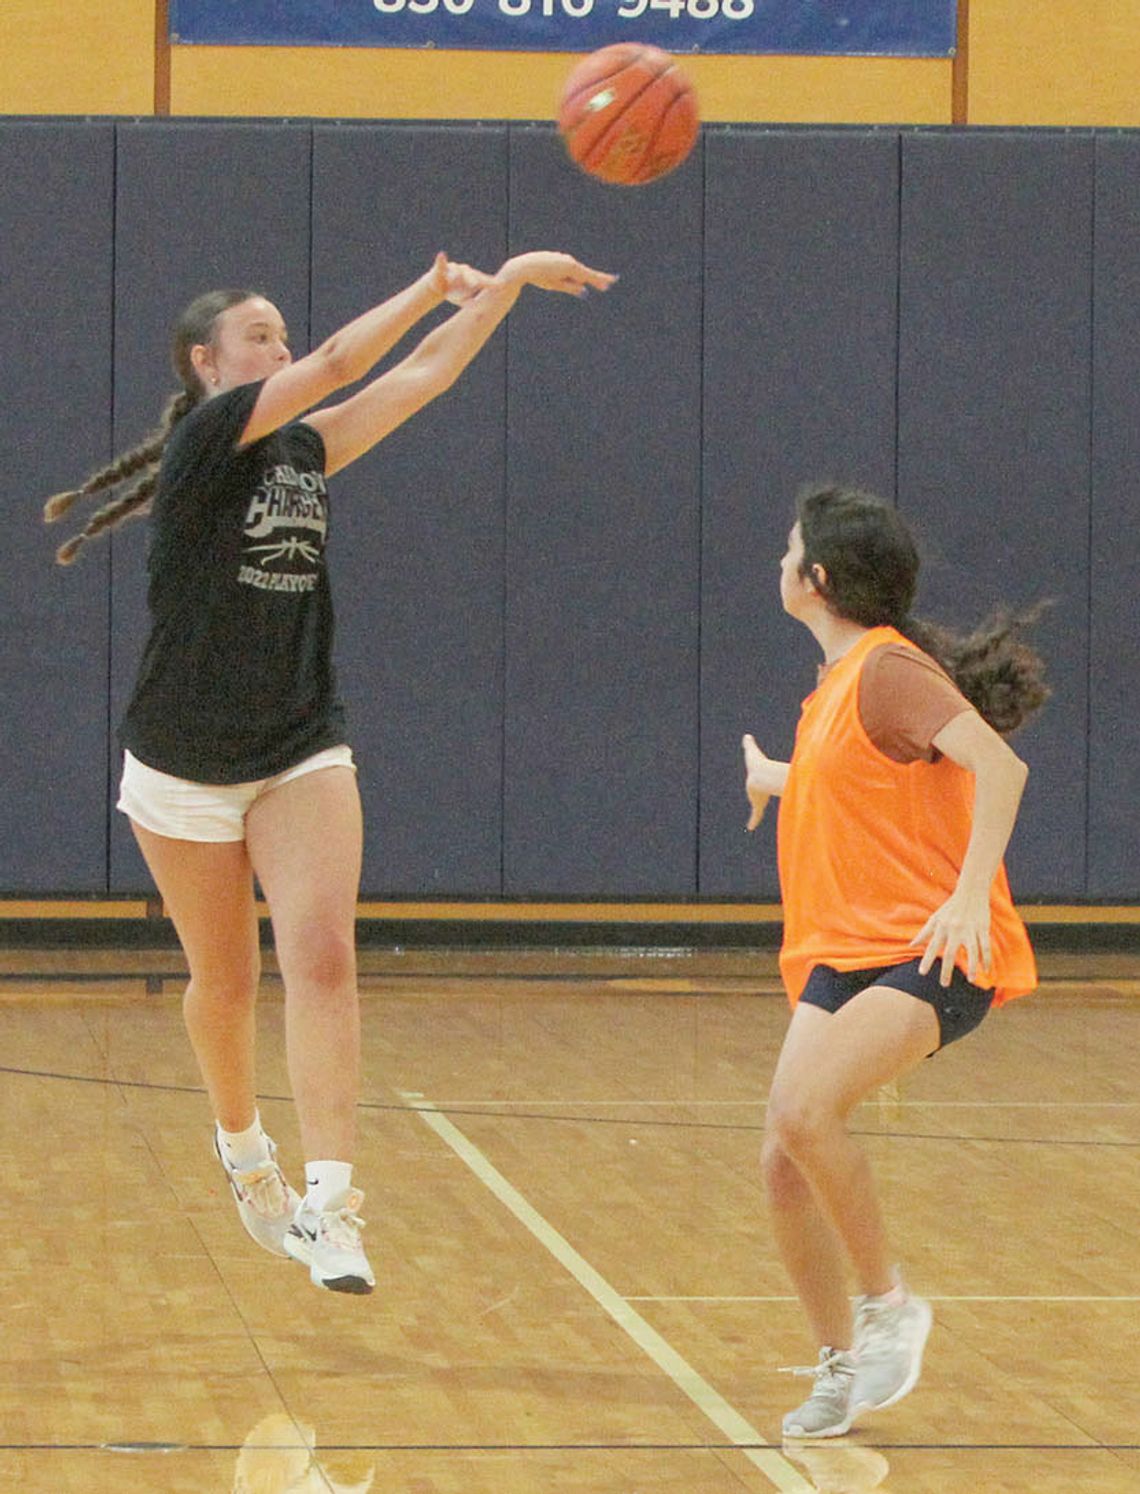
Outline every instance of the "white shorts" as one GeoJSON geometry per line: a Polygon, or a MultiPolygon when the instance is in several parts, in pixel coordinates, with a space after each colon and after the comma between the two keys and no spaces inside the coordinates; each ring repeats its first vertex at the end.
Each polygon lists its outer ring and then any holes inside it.
{"type": "Polygon", "coordinates": [[[265,779],[229,785],[203,784],[177,778],[145,765],[126,751],[117,807],[144,828],[164,837],[200,842],[228,842],[245,840],[245,817],[252,805],[267,792],[298,777],[329,767],[346,766],[355,770],[351,749],[345,744],[320,751],[276,775],[265,779]]]}

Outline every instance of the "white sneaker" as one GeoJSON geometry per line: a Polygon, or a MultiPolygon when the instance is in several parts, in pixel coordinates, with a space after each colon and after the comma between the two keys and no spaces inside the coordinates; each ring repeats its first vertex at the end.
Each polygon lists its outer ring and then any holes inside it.
{"type": "Polygon", "coordinates": [[[913,1389],[920,1377],[924,1347],[932,1325],[933,1314],[929,1303],[900,1287],[883,1297],[864,1297],[857,1299],[854,1330],[854,1352],[857,1368],[852,1404],[857,1408],[876,1410],[893,1405],[913,1389]]]}
{"type": "Polygon", "coordinates": [[[357,1214],[365,1196],[359,1189],[349,1189],[332,1200],[325,1210],[318,1212],[301,1203],[283,1241],[286,1254],[308,1266],[313,1284],[329,1290],[353,1294],[370,1294],[375,1286],[375,1278],[361,1244],[360,1232],[365,1223],[357,1214]]]}
{"type": "Polygon", "coordinates": [[[784,1438],[793,1439],[841,1436],[851,1428],[855,1407],[851,1396],[856,1373],[856,1362],[851,1352],[822,1347],[817,1365],[786,1370],[781,1372],[814,1377],[814,1387],[810,1396],[800,1407],[784,1416],[782,1429],[784,1438]]]}
{"type": "Polygon", "coordinates": [[[301,1204],[300,1197],[288,1183],[276,1161],[276,1146],[270,1138],[266,1137],[270,1155],[266,1162],[247,1170],[235,1170],[226,1159],[215,1129],[214,1148],[232,1189],[241,1221],[250,1236],[265,1249],[280,1257],[288,1257],[283,1241],[301,1204]]]}

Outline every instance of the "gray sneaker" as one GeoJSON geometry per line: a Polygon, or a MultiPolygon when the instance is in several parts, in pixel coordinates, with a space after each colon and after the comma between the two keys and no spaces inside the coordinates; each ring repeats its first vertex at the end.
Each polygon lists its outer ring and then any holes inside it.
{"type": "Polygon", "coordinates": [[[882,1298],[861,1297],[856,1302],[854,1337],[856,1372],[852,1403],[856,1409],[878,1410],[893,1405],[913,1389],[920,1377],[924,1347],[932,1325],[932,1310],[928,1302],[900,1288],[901,1301],[891,1301],[896,1292],[882,1298]]]}
{"type": "Polygon", "coordinates": [[[214,1149],[230,1184],[242,1224],[253,1239],[265,1249],[278,1256],[288,1258],[283,1241],[301,1204],[299,1196],[287,1182],[276,1160],[276,1147],[270,1138],[266,1137],[270,1154],[267,1161],[252,1169],[240,1171],[231,1167],[224,1154],[215,1131],[214,1149]]]}
{"type": "Polygon", "coordinates": [[[782,1425],[783,1437],[790,1439],[841,1436],[850,1429],[856,1407],[851,1396],[856,1374],[856,1363],[852,1352],[822,1347],[817,1365],[783,1371],[792,1374],[814,1376],[813,1392],[800,1407],[784,1416],[782,1425]]]}

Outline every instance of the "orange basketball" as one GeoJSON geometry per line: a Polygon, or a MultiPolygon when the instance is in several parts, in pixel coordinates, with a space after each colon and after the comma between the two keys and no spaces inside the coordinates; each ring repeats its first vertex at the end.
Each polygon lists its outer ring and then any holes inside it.
{"type": "Polygon", "coordinates": [[[558,126],[570,156],[586,172],[604,182],[633,186],[656,180],[680,164],[689,155],[699,132],[699,110],[694,87],[669,53],[647,44],[619,43],[595,51],[578,63],[566,79],[557,115],[558,126]]]}

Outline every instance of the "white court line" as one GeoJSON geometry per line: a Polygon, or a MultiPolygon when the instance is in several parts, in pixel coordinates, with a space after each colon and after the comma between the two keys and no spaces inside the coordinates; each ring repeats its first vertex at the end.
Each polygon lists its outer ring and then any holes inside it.
{"type": "MultiPolygon", "coordinates": [[[[942,1296],[927,1295],[924,1300],[934,1303],[1094,1303],[1140,1303],[1140,1295],[974,1295],[942,1296]]],[[[693,1295],[688,1296],[630,1295],[623,1299],[629,1302],[654,1302],[658,1303],[683,1302],[726,1304],[753,1303],[796,1303],[798,1299],[790,1295],[760,1296],[747,1295],[737,1296],[693,1295]]]]}
{"type": "MultiPolygon", "coordinates": [[[[574,1099],[537,1097],[518,1099],[476,1097],[442,1098],[433,1102],[440,1109],[451,1109],[469,1106],[485,1106],[500,1109],[523,1106],[539,1106],[550,1109],[571,1107],[686,1108],[766,1108],[766,1099],[703,1099],[674,1097],[658,1099],[619,1099],[589,1098],[574,1099]]],[[[902,1096],[901,1103],[912,1109],[1026,1109],[1123,1110],[1140,1108],[1140,1101],[1065,1101],[925,1100],[902,1096]]],[[[865,1108],[875,1108],[881,1102],[876,1097],[860,1102],[865,1108]]]]}
{"type": "Polygon", "coordinates": [[[402,1092],[401,1097],[558,1262],[576,1279],[595,1301],[659,1368],[782,1494],[811,1494],[812,1487],[776,1449],[731,1405],[566,1241],[458,1128],[421,1094],[402,1092]]]}

